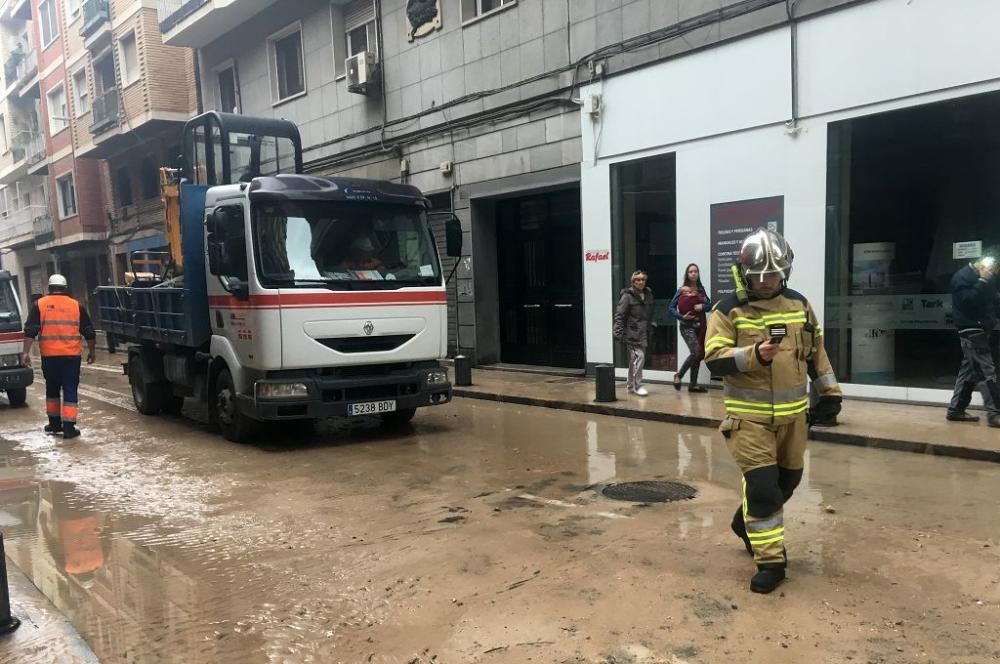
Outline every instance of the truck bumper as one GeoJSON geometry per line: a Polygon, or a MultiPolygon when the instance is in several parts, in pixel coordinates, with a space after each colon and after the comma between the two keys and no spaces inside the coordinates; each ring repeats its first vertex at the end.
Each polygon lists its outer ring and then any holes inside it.
{"type": "Polygon", "coordinates": [[[310,395],[306,398],[256,399],[250,395],[239,395],[238,404],[242,413],[250,418],[262,421],[316,419],[348,416],[351,404],[394,401],[397,411],[449,403],[452,399],[452,384],[448,382],[428,383],[428,374],[446,371],[439,364],[432,367],[423,366],[419,369],[399,371],[375,378],[289,378],[288,382],[307,384],[310,395]]]}
{"type": "Polygon", "coordinates": [[[18,368],[0,370],[0,390],[4,390],[10,388],[22,388],[30,386],[33,382],[34,377],[34,373],[31,368],[23,367],[18,368]]]}

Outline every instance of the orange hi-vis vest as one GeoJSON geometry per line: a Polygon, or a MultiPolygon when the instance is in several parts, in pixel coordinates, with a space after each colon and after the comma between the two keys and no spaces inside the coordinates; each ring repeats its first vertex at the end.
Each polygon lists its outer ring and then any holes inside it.
{"type": "Polygon", "coordinates": [[[41,327],[38,337],[40,353],[44,357],[79,356],[83,350],[80,331],[80,306],[77,301],[67,295],[47,295],[38,301],[41,327]]]}

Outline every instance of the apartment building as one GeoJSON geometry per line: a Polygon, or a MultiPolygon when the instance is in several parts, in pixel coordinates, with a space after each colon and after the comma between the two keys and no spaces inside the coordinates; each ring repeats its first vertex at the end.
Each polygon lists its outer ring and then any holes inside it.
{"type": "Polygon", "coordinates": [[[74,296],[89,303],[94,287],[122,280],[128,251],[164,247],[163,212],[159,189],[159,166],[174,162],[182,124],[198,110],[193,55],[189,49],[165,46],[160,36],[156,9],[152,2],[124,0],[7,0],[0,11],[0,46],[4,55],[3,153],[0,157],[0,204],[7,214],[0,228],[0,261],[17,276],[22,299],[44,292],[46,278],[56,270],[67,275],[74,296]]]}
{"type": "MultiPolygon", "coordinates": [[[[450,295],[451,350],[469,355],[480,364],[497,362],[583,368],[587,366],[583,283],[587,252],[604,261],[611,254],[584,245],[581,223],[581,164],[597,155],[583,151],[582,127],[599,118],[599,106],[581,110],[580,85],[610,78],[788,22],[785,0],[303,0],[294,3],[263,0],[161,0],[160,17],[165,43],[198,49],[202,93],[205,107],[294,120],[302,130],[307,170],[319,174],[357,175],[412,183],[428,194],[436,207],[453,210],[464,222],[467,255],[458,264],[450,295]]],[[[657,361],[665,367],[676,361],[678,336],[665,308],[658,313],[657,361]]],[[[799,0],[796,11],[802,16],[849,4],[850,0],[799,0]]],[[[674,290],[677,269],[665,270],[656,290],[665,296],[674,290]]],[[[684,103],[663,90],[662,104],[684,103]]],[[[663,255],[664,265],[677,258],[663,255]]]]}

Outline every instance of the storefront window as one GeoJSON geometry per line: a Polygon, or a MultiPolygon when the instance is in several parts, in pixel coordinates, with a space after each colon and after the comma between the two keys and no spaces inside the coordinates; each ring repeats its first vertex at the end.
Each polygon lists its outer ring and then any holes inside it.
{"type": "MultiPolygon", "coordinates": [[[[668,314],[667,306],[677,287],[676,226],[676,188],[675,155],[670,154],[613,165],[611,169],[612,231],[612,253],[614,297],[611,305],[613,314],[621,290],[629,286],[629,277],[637,269],[647,272],[656,302],[654,320],[656,324],[647,352],[646,369],[675,371],[677,367],[677,338],[676,321],[668,314]]],[[[615,366],[625,368],[627,360],[623,344],[615,343],[615,366]]]]}
{"type": "Polygon", "coordinates": [[[996,184],[1000,179],[1000,94],[988,94],[839,122],[829,126],[826,288],[826,347],[843,382],[943,389],[951,389],[961,359],[958,339],[952,324],[950,281],[953,274],[989,247],[1000,244],[1000,197],[996,184]]]}

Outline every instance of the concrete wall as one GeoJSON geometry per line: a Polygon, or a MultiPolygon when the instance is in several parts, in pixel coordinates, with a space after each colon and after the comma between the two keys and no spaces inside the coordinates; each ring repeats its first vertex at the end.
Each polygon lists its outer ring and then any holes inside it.
{"type": "MultiPolygon", "coordinates": [[[[762,197],[785,196],[785,233],[795,248],[797,265],[793,286],[807,295],[822,320],[825,294],[826,224],[827,128],[830,122],[1000,89],[1000,45],[983,26],[1000,22],[1000,5],[984,0],[956,3],[908,3],[903,0],[881,0],[812,18],[799,25],[799,107],[801,111],[797,132],[785,131],[791,110],[789,28],[783,27],[734,43],[662,63],[641,72],[584,87],[582,94],[602,93],[606,108],[598,123],[581,115],[583,151],[586,158],[582,169],[585,249],[611,249],[611,167],[615,164],[658,154],[677,154],[678,263],[697,262],[704,267],[710,264],[709,214],[711,204],[762,197]],[[844,71],[865,71],[864,76],[845,76],[844,71]],[[682,108],[670,103],[671,99],[685,99],[682,108]],[[850,48],[841,47],[849,37],[850,48]]],[[[613,305],[611,263],[585,263],[588,362],[610,362],[613,355],[610,314],[613,305]]],[[[859,385],[847,387],[850,394],[914,400],[940,400],[948,395],[933,390],[859,385]]]]}

